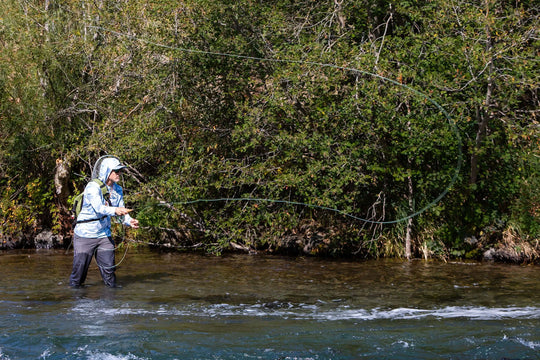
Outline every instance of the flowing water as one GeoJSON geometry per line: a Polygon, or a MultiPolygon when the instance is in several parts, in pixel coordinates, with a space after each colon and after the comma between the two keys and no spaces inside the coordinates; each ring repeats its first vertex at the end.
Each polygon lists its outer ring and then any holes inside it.
{"type": "Polygon", "coordinates": [[[482,263],[406,261],[348,261],[240,255],[218,257],[139,250],[130,250],[117,272],[120,288],[109,289],[102,285],[97,267],[93,261],[85,288],[71,289],[67,285],[73,255],[59,251],[20,251],[0,252],[0,360],[35,359],[404,359],[540,359],[540,267],[482,263]]]}

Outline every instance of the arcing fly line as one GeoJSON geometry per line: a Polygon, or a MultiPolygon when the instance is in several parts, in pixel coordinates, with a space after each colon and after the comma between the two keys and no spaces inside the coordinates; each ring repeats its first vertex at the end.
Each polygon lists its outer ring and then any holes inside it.
{"type": "Polygon", "coordinates": [[[91,28],[104,31],[119,37],[124,37],[134,41],[138,41],[161,48],[188,53],[228,58],[244,61],[272,62],[290,64],[300,64],[351,72],[351,73],[370,76],[395,85],[405,88],[435,106],[446,118],[454,134],[457,144],[458,155],[453,175],[449,183],[441,193],[425,206],[419,210],[399,219],[388,221],[380,221],[367,219],[346,213],[342,210],[305,203],[292,201],[258,198],[230,198],[200,199],[167,203],[168,204],[186,205],[195,203],[212,202],[245,201],[262,202],[281,203],[293,205],[298,205],[330,211],[363,222],[375,224],[392,224],[401,222],[417,216],[436,205],[442,198],[446,196],[458,179],[462,164],[462,146],[461,139],[458,128],[448,112],[436,101],[423,93],[398,81],[376,74],[370,72],[349,67],[326,63],[302,60],[287,59],[265,58],[236,54],[185,48],[167,45],[140,38],[127,34],[96,26],[88,26],[91,28]]]}

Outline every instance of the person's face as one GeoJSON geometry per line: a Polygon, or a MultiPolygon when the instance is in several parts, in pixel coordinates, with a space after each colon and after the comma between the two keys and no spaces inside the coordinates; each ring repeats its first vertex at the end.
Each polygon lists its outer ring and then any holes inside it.
{"type": "Polygon", "coordinates": [[[114,171],[113,169],[110,174],[108,180],[109,180],[116,183],[117,182],[120,180],[120,172],[118,171],[114,171]]]}

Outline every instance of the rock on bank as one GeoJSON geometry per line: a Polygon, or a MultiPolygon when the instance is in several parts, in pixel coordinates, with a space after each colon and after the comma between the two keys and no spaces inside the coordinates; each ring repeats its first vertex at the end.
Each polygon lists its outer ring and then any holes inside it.
{"type": "Polygon", "coordinates": [[[64,237],[58,234],[54,234],[51,230],[45,230],[37,234],[30,234],[20,233],[8,235],[0,234],[0,250],[33,248],[40,249],[64,248],[64,237]]]}

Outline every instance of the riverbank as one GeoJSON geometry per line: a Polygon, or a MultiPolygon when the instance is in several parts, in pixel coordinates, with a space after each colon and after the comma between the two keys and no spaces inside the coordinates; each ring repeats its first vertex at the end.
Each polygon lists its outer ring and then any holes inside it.
{"type": "MultiPolygon", "coordinates": [[[[484,236],[480,239],[472,238],[466,240],[468,248],[458,251],[452,251],[446,250],[438,253],[434,253],[420,247],[416,250],[416,258],[432,258],[444,260],[463,259],[518,264],[540,264],[540,245],[539,240],[521,239],[513,229],[508,229],[497,236],[484,236]]],[[[375,256],[368,256],[356,253],[352,247],[346,252],[342,252],[338,255],[332,254],[331,244],[323,239],[319,239],[315,236],[308,239],[300,237],[292,238],[285,238],[274,244],[267,244],[261,247],[249,246],[230,241],[228,247],[218,249],[220,253],[241,253],[252,254],[256,253],[280,255],[285,255],[293,257],[300,256],[343,258],[375,258],[375,256]]],[[[71,243],[71,237],[55,233],[50,230],[45,230],[34,234],[20,234],[8,236],[0,236],[0,250],[25,249],[67,249],[71,243]]],[[[172,251],[189,251],[193,252],[204,250],[197,244],[187,243],[174,234],[168,233],[155,241],[142,240],[129,236],[115,240],[119,242],[127,238],[130,243],[139,246],[144,246],[172,251]]],[[[386,256],[383,253],[382,258],[398,258],[401,256],[386,256]]]]}

